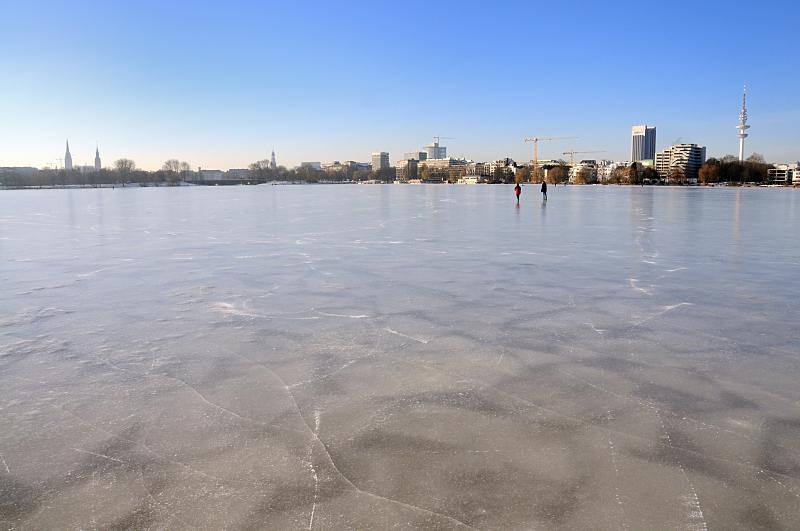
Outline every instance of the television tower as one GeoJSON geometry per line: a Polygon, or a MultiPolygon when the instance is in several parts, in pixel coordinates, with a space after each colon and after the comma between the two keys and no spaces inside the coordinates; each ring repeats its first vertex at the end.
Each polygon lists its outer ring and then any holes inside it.
{"type": "Polygon", "coordinates": [[[739,124],[736,126],[739,131],[738,135],[739,141],[739,161],[744,162],[744,140],[749,136],[745,131],[751,127],[746,123],[748,118],[746,104],[746,84],[744,88],[742,100],[742,105],[739,116],[739,124]]]}

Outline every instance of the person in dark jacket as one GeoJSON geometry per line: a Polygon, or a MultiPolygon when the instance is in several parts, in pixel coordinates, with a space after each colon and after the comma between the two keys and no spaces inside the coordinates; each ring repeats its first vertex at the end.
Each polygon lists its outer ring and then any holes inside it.
{"type": "Polygon", "coordinates": [[[546,202],[547,198],[547,183],[544,181],[542,182],[541,191],[543,195],[543,198],[546,202]]]}
{"type": "Polygon", "coordinates": [[[521,184],[519,183],[518,182],[514,188],[515,196],[516,194],[517,205],[519,205],[520,198],[521,192],[521,184]]]}

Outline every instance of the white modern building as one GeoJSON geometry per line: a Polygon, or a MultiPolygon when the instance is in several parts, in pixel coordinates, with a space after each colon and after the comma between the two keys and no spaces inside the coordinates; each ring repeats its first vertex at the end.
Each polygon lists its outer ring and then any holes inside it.
{"type": "Polygon", "coordinates": [[[768,170],[768,180],[770,184],[783,185],[800,185],[800,162],[795,163],[781,164],[776,164],[775,167],[768,170]]]}
{"type": "Polygon", "coordinates": [[[606,182],[613,176],[615,171],[620,168],[628,168],[631,162],[623,161],[599,160],[596,165],[597,179],[600,182],[606,182]]]}
{"type": "Polygon", "coordinates": [[[655,154],[655,168],[661,178],[669,182],[677,183],[682,182],[696,183],[698,178],[700,168],[705,163],[706,157],[706,150],[705,146],[699,146],[695,144],[677,144],[655,154]]]}
{"type": "Polygon", "coordinates": [[[373,152],[372,155],[372,171],[378,171],[390,168],[389,156],[389,152],[373,152]]]}
{"type": "Polygon", "coordinates": [[[654,159],[656,151],[656,128],[645,125],[636,125],[632,127],[632,138],[631,161],[635,162],[650,159],[654,159]]]}
{"type": "Polygon", "coordinates": [[[579,174],[582,172],[586,175],[586,182],[589,183],[597,182],[598,178],[598,168],[597,161],[593,159],[587,159],[576,163],[571,166],[569,172],[569,182],[573,183],[577,182],[579,174]]]}

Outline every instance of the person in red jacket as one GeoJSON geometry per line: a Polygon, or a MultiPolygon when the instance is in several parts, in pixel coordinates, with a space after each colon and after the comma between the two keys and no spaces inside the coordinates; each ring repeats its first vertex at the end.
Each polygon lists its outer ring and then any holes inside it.
{"type": "Polygon", "coordinates": [[[516,197],[517,201],[517,205],[519,205],[520,198],[521,192],[521,186],[518,182],[514,188],[514,190],[516,197]]]}

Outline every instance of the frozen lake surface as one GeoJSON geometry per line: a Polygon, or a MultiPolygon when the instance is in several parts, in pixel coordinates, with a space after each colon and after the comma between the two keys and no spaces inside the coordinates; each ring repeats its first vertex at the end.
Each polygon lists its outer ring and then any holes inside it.
{"type": "Polygon", "coordinates": [[[798,529],[800,505],[800,190],[592,187],[554,187],[545,206],[533,186],[525,187],[519,210],[507,186],[338,186],[0,191],[0,529],[334,529],[423,528],[448,529],[798,529]]]}

